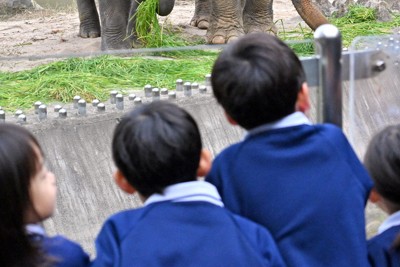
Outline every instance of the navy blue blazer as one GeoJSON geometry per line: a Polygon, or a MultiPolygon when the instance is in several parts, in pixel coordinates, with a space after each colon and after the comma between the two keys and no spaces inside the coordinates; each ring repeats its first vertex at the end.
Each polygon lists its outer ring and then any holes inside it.
{"type": "Polygon", "coordinates": [[[164,201],[150,204],[139,209],[124,211],[110,217],[103,226],[96,240],[96,248],[97,256],[92,266],[99,266],[103,267],[110,266],[129,267],[133,266],[154,267],[187,267],[194,266],[198,267],[243,266],[285,266],[272,238],[268,231],[253,222],[235,215],[223,208],[204,201],[176,202],[164,201]]]}
{"type": "Polygon", "coordinates": [[[371,267],[400,267],[400,251],[393,248],[392,245],[398,234],[400,234],[400,226],[395,226],[390,228],[376,236],[368,240],[368,256],[371,267]]]}
{"type": "Polygon", "coordinates": [[[33,242],[36,242],[41,248],[45,254],[52,262],[54,267],[83,267],[90,266],[90,259],[88,255],[83,250],[81,246],[76,243],[65,238],[59,235],[50,237],[43,235],[32,234],[30,236],[33,242]]]}
{"type": "Polygon", "coordinates": [[[226,207],[232,211],[264,226],[269,230],[276,241],[286,264],[293,267],[314,266],[351,267],[368,266],[365,228],[364,209],[372,184],[369,176],[340,129],[333,125],[325,124],[323,125],[301,125],[257,132],[246,137],[242,142],[232,145],[223,151],[215,158],[211,171],[205,180],[216,186],[226,207]]]}

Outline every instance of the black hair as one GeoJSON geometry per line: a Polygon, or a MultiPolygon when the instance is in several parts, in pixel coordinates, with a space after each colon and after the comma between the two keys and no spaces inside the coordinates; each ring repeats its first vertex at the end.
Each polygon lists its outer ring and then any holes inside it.
{"type": "Polygon", "coordinates": [[[305,81],[305,75],[300,60],[292,50],[283,42],[274,36],[264,33],[252,33],[243,36],[237,40],[231,43],[223,50],[214,64],[212,71],[211,80],[214,94],[217,100],[222,106],[228,115],[234,119],[239,125],[246,129],[250,129],[282,118],[294,112],[298,93],[301,89],[302,85],[305,81]]]}
{"type": "Polygon", "coordinates": [[[33,207],[30,196],[30,180],[35,176],[38,171],[38,156],[34,149],[35,145],[41,152],[41,149],[35,137],[26,129],[17,125],[6,123],[0,123],[0,249],[0,266],[43,266],[43,262],[44,258],[40,250],[30,239],[25,228],[25,217],[28,209],[33,207]]]}
{"type": "Polygon", "coordinates": [[[136,108],[128,114],[123,117],[115,129],[112,144],[112,149],[113,159],[118,169],[123,173],[127,180],[142,196],[147,197],[154,193],[162,193],[164,188],[173,184],[195,180],[202,147],[200,132],[196,123],[189,113],[174,104],[162,101],[157,101],[149,104],[144,104],[136,108]]]}
{"type": "MultiPolygon", "coordinates": [[[[393,125],[385,128],[375,135],[370,142],[364,157],[364,164],[374,182],[375,189],[383,198],[389,202],[391,211],[392,212],[400,210],[400,125],[393,125]]],[[[398,236],[395,241],[394,246],[396,249],[400,249],[400,236],[398,236]]]]}

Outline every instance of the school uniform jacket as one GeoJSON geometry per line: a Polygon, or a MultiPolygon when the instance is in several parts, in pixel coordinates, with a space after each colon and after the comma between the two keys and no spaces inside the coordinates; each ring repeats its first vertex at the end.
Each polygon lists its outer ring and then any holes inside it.
{"type": "Polygon", "coordinates": [[[265,229],[250,221],[235,215],[223,208],[216,190],[212,185],[205,182],[189,182],[171,186],[164,191],[164,195],[154,195],[148,199],[143,208],[124,211],[110,217],[104,224],[96,241],[97,256],[92,266],[110,266],[129,267],[134,266],[153,267],[158,266],[169,267],[180,266],[185,267],[196,266],[200,267],[241,266],[284,266],[282,259],[271,236],[265,229]],[[209,188],[213,189],[216,194],[210,194],[209,188]]]}
{"type": "Polygon", "coordinates": [[[216,186],[226,207],[233,212],[248,218],[266,227],[270,231],[277,243],[286,264],[293,267],[329,267],[359,267],[368,266],[365,230],[364,208],[372,183],[365,170],[340,129],[332,125],[311,125],[302,113],[297,112],[274,124],[262,126],[249,132],[244,140],[227,148],[215,158],[211,172],[205,179],[216,186]]]}
{"type": "Polygon", "coordinates": [[[88,254],[85,253],[80,245],[60,235],[50,237],[46,235],[43,229],[39,226],[33,225],[29,225],[27,228],[31,240],[39,246],[52,263],[51,267],[52,266],[57,267],[83,267],[90,266],[90,260],[88,254]]]}
{"type": "Polygon", "coordinates": [[[400,210],[387,218],[384,222],[379,228],[378,235],[368,240],[368,257],[371,267],[400,267],[400,250],[393,247],[393,243],[397,236],[400,235],[400,210]]]}

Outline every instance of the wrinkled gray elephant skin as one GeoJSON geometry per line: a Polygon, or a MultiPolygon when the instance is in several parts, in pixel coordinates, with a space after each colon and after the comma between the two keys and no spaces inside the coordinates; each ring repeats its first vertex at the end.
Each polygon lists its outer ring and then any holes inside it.
{"type": "MultiPolygon", "coordinates": [[[[265,32],[278,33],[273,21],[273,10],[272,8],[273,0],[195,0],[195,13],[190,24],[201,29],[207,29],[207,39],[209,43],[216,44],[220,44],[227,43],[246,33],[259,32],[265,32]]],[[[329,22],[318,8],[312,2],[312,0],[291,0],[297,11],[304,21],[314,30],[321,25],[329,22]]]]}
{"type": "MultiPolygon", "coordinates": [[[[145,0],[99,0],[99,15],[96,8],[95,0],[77,0],[80,23],[79,37],[88,38],[93,38],[101,36],[101,50],[120,49],[130,49],[137,40],[135,27],[136,21],[134,15],[140,3],[145,0]]],[[[175,0],[159,0],[157,12],[159,15],[164,16],[169,15],[174,6],[175,0]]]]}

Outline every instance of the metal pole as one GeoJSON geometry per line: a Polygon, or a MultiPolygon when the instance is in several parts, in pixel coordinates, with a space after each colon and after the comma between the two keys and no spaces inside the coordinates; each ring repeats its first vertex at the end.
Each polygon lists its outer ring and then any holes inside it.
{"type": "Polygon", "coordinates": [[[333,123],[342,128],[342,90],[341,63],[342,41],[340,32],[334,25],[328,24],[324,24],[317,28],[314,34],[314,38],[316,46],[316,50],[319,57],[319,77],[320,83],[318,91],[317,116],[317,122],[333,123]]]}

